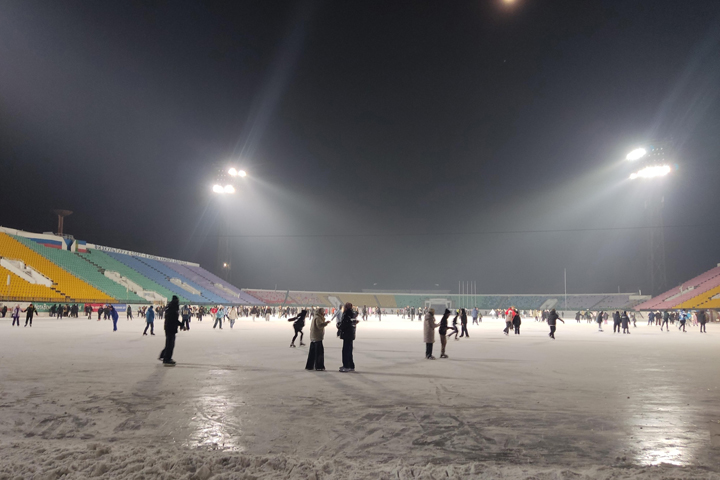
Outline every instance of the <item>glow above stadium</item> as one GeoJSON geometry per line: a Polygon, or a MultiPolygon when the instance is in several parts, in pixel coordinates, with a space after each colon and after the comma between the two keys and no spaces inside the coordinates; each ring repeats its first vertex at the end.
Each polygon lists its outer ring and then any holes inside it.
{"type": "Polygon", "coordinates": [[[628,153],[626,157],[627,160],[634,161],[639,159],[643,157],[647,154],[647,151],[643,148],[637,148],[628,153]]]}

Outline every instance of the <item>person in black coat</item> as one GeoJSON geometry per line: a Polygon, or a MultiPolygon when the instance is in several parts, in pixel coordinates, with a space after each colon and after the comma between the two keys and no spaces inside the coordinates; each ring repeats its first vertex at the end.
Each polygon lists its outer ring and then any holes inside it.
{"type": "Polygon", "coordinates": [[[514,315],[513,317],[512,324],[514,328],[514,333],[516,334],[520,334],[521,317],[520,316],[517,310],[516,310],[514,315]]]}
{"type": "Polygon", "coordinates": [[[630,320],[630,319],[626,311],[624,311],[620,317],[620,319],[622,327],[623,334],[630,334],[629,326],[630,320]]]}
{"type": "Polygon", "coordinates": [[[565,323],[563,319],[559,317],[555,309],[552,309],[549,313],[547,317],[547,322],[550,328],[549,338],[555,339],[556,323],[558,319],[563,323],[565,323]]]}
{"type": "Polygon", "coordinates": [[[439,324],[438,333],[440,337],[441,345],[441,353],[440,358],[448,358],[445,352],[447,343],[447,336],[446,336],[448,328],[448,319],[451,312],[447,307],[441,319],[439,324]]]}
{"type": "Polygon", "coordinates": [[[299,333],[300,337],[300,346],[304,346],[303,339],[303,333],[302,331],[305,325],[305,319],[307,315],[308,311],[304,309],[296,316],[289,319],[288,318],[288,322],[294,322],[293,325],[294,331],[295,333],[291,341],[290,347],[295,349],[295,340],[299,333]]]}
{"type": "MultiPolygon", "coordinates": [[[[613,333],[620,333],[621,321],[621,316],[619,312],[620,311],[617,311],[613,313],[613,333]]],[[[623,332],[624,334],[624,329],[623,332]]]]}
{"type": "Polygon", "coordinates": [[[707,316],[705,310],[698,310],[696,313],[697,318],[700,326],[700,333],[707,333],[706,330],[707,316]]]}
{"type": "Polygon", "coordinates": [[[349,302],[345,304],[341,321],[339,326],[340,336],[343,341],[342,358],[343,366],[338,370],[341,372],[355,372],[355,366],[353,358],[353,343],[355,338],[356,326],[358,322],[356,318],[358,313],[353,310],[353,305],[349,302]]]}
{"type": "Polygon", "coordinates": [[[31,328],[32,326],[32,321],[34,317],[34,315],[38,313],[35,307],[31,302],[28,307],[24,310],[21,311],[26,312],[26,316],[25,327],[28,327],[28,321],[31,328]]]}
{"type": "Polygon", "coordinates": [[[173,296],[172,299],[165,312],[164,327],[166,339],[165,349],[160,354],[159,360],[163,361],[163,364],[167,366],[173,366],[177,363],[172,359],[175,343],[175,337],[181,324],[179,320],[179,300],[177,296],[173,296]]]}
{"type": "Polygon", "coordinates": [[[465,308],[463,308],[460,313],[461,329],[461,333],[460,337],[468,337],[469,339],[469,334],[467,328],[467,324],[468,320],[467,316],[467,312],[465,308]]]}

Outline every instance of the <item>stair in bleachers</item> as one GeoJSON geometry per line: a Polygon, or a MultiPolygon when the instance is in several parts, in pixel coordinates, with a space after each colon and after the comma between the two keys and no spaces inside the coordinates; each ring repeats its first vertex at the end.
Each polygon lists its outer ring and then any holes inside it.
{"type": "Polygon", "coordinates": [[[162,262],[153,259],[141,257],[135,257],[138,261],[143,263],[165,278],[171,283],[174,277],[200,292],[195,294],[186,290],[182,286],[176,285],[176,287],[180,288],[184,291],[186,296],[200,298],[202,303],[212,303],[223,304],[228,303],[228,300],[209,291],[203,288],[167,266],[162,262]]]}

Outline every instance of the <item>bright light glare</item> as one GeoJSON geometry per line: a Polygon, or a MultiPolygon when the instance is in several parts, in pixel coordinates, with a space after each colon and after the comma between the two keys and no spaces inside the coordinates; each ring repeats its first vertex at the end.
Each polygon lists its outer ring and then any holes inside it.
{"type": "Polygon", "coordinates": [[[234,168],[230,168],[228,171],[228,173],[232,176],[236,176],[238,175],[238,171],[234,168]]]}
{"type": "Polygon", "coordinates": [[[213,185],[212,190],[216,193],[224,193],[224,190],[222,186],[215,184],[217,185],[213,185]]]}
{"type": "Polygon", "coordinates": [[[241,177],[246,177],[247,175],[247,173],[243,170],[241,170],[236,173],[241,177]]]}
{"type": "Polygon", "coordinates": [[[665,176],[671,172],[671,167],[667,165],[660,166],[649,166],[642,169],[630,175],[630,179],[633,180],[639,178],[652,178],[665,176]]]}
{"type": "Polygon", "coordinates": [[[627,154],[626,159],[632,161],[637,160],[645,156],[647,152],[644,148],[637,148],[627,154]]]}
{"type": "Polygon", "coordinates": [[[224,188],[224,192],[227,193],[231,193],[229,194],[235,193],[235,188],[231,185],[226,185],[224,188]]]}

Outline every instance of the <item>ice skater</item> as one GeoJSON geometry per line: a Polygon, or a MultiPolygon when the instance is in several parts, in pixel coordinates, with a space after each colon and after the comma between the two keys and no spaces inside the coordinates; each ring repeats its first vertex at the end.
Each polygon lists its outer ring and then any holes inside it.
{"type": "Polygon", "coordinates": [[[303,309],[297,316],[288,319],[288,322],[293,322],[294,335],[291,341],[290,348],[296,348],[294,343],[298,335],[300,335],[300,346],[304,346],[303,339],[303,333],[302,331],[305,325],[305,320],[308,312],[307,309],[303,309]]]}
{"type": "Polygon", "coordinates": [[[107,308],[109,309],[109,313],[111,317],[113,325],[113,332],[117,331],[117,324],[119,317],[119,316],[114,306],[111,305],[107,308]]]}
{"type": "Polygon", "coordinates": [[[465,308],[462,308],[460,313],[461,327],[461,333],[460,337],[468,337],[469,339],[469,334],[467,328],[467,324],[468,320],[467,316],[467,312],[465,308]]]}
{"type": "Polygon", "coordinates": [[[550,328],[549,338],[555,339],[556,321],[559,320],[563,323],[565,323],[563,319],[559,317],[559,316],[554,308],[548,313],[547,322],[550,328]]]}
{"type": "Polygon", "coordinates": [[[479,311],[477,307],[474,307],[471,313],[472,319],[472,324],[474,325],[478,325],[478,319],[479,311]]]}
{"type": "Polygon", "coordinates": [[[17,325],[19,328],[20,324],[19,318],[21,310],[19,304],[17,304],[13,309],[11,315],[13,322],[12,321],[12,326],[13,326],[17,325]]]}
{"type": "Polygon", "coordinates": [[[25,325],[23,326],[27,327],[29,321],[29,326],[32,327],[32,321],[35,314],[38,313],[35,307],[31,302],[26,309],[22,310],[22,312],[26,312],[26,318],[25,325]]]}
{"type": "Polygon", "coordinates": [[[603,332],[602,328],[603,316],[604,311],[599,311],[596,317],[596,322],[598,325],[598,330],[599,332],[603,332]]]}
{"type": "Polygon", "coordinates": [[[457,326],[459,312],[457,310],[456,313],[452,321],[452,325],[447,329],[451,332],[447,335],[447,337],[452,337],[453,333],[455,336],[455,340],[459,340],[458,339],[457,337],[459,332],[457,326]]]}
{"type": "Polygon", "coordinates": [[[630,334],[629,326],[630,322],[630,319],[626,311],[623,311],[623,312],[620,318],[623,332],[623,334],[630,334]]]}
{"type": "Polygon", "coordinates": [[[617,311],[613,313],[613,333],[620,333],[621,321],[621,319],[619,311],[617,311]]]}
{"type": "Polygon", "coordinates": [[[450,310],[446,308],[442,317],[439,324],[438,333],[440,337],[441,345],[441,353],[440,358],[449,358],[446,354],[447,337],[446,335],[448,328],[448,319],[451,312],[450,310]]]}
{"type": "Polygon", "coordinates": [[[311,342],[308,354],[308,358],[306,364],[306,370],[325,371],[324,356],[324,348],[323,343],[325,327],[330,323],[330,320],[325,321],[325,309],[321,306],[316,312],[310,324],[310,340],[311,342]]]}
{"type": "Polygon", "coordinates": [[[666,332],[669,332],[669,327],[668,323],[669,319],[669,314],[666,310],[663,314],[661,326],[661,331],[663,331],[663,327],[665,328],[666,332]]]}
{"type": "Polygon", "coordinates": [[[679,330],[684,331],[682,332],[686,333],[686,328],[685,330],[687,319],[687,313],[683,310],[681,310],[679,314],[679,330]]]}
{"type": "Polygon", "coordinates": [[[520,333],[521,319],[520,315],[518,311],[515,311],[515,314],[512,321],[512,324],[514,328],[514,334],[519,335],[520,333]]]}
{"type": "Polygon", "coordinates": [[[353,356],[353,343],[355,338],[357,321],[357,313],[353,308],[352,303],[349,302],[345,304],[343,312],[342,319],[340,323],[340,336],[343,341],[342,356],[342,367],[338,370],[341,372],[355,372],[355,366],[353,356]]]}
{"type": "Polygon", "coordinates": [[[435,329],[440,325],[435,322],[435,316],[434,318],[435,311],[431,307],[425,315],[424,320],[424,341],[426,345],[425,358],[431,360],[437,359],[432,355],[433,345],[435,341],[435,329]]]}
{"type": "Polygon", "coordinates": [[[503,332],[506,336],[509,335],[509,331],[512,327],[512,321],[514,317],[515,313],[514,307],[510,307],[506,312],[505,315],[505,320],[506,326],[503,332]]]}
{"type": "Polygon", "coordinates": [[[143,334],[143,336],[147,335],[147,331],[150,327],[150,334],[154,337],[154,322],[155,314],[154,309],[151,307],[146,310],[145,314],[146,324],[143,334]]]}
{"type": "Polygon", "coordinates": [[[698,310],[696,313],[699,325],[700,325],[700,333],[707,333],[706,330],[707,316],[705,311],[703,310],[698,310]]]}
{"type": "Polygon", "coordinates": [[[215,314],[215,322],[213,326],[214,330],[218,325],[220,330],[221,328],[222,330],[222,320],[225,315],[224,307],[220,306],[219,305],[216,309],[215,314]]]}
{"type": "Polygon", "coordinates": [[[127,305],[126,312],[126,320],[131,321],[129,320],[133,320],[133,316],[132,309],[131,305],[127,305]]]}
{"type": "Polygon", "coordinates": [[[173,296],[172,299],[165,312],[164,327],[166,339],[165,347],[160,354],[159,360],[161,360],[165,366],[175,366],[176,362],[172,358],[174,350],[176,335],[181,324],[178,319],[179,317],[179,300],[177,296],[173,296]]]}

